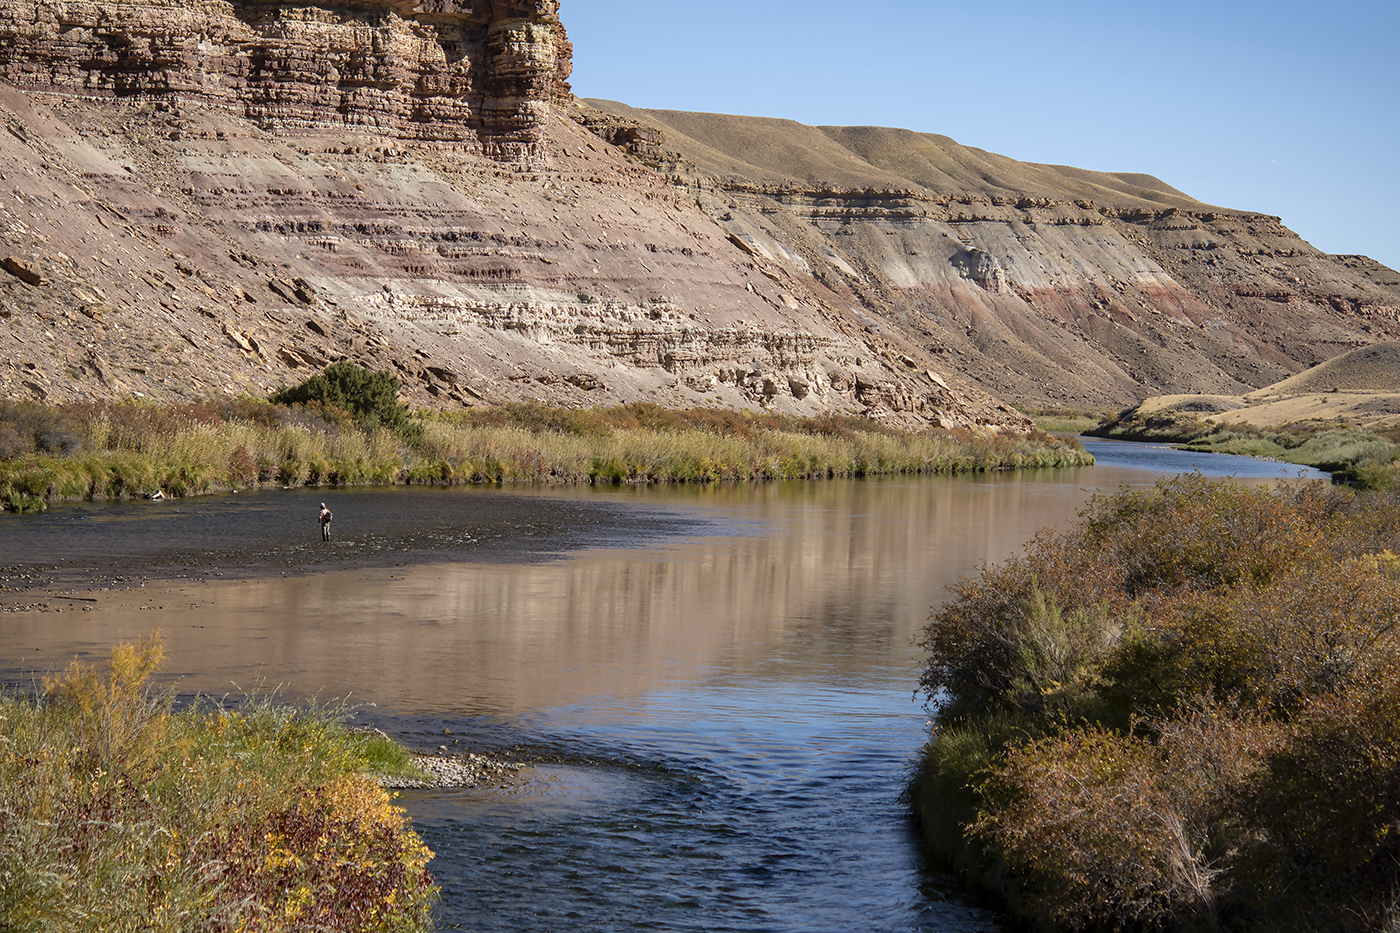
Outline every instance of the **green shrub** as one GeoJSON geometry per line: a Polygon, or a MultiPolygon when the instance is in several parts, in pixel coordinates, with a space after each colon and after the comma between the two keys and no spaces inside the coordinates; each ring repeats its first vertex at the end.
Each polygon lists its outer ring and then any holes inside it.
{"type": "Polygon", "coordinates": [[[408,417],[408,408],[397,400],[400,379],[391,373],[373,371],[348,362],[328,365],[323,372],[295,386],[280,390],[270,398],[273,403],[287,405],[315,402],[340,408],[352,413],[360,424],[371,428],[382,425],[396,428],[405,424],[408,417]]]}

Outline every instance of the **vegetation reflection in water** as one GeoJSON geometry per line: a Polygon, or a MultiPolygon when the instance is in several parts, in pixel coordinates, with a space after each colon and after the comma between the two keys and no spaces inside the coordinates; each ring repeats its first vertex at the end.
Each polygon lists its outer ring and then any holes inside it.
{"type": "MultiPolygon", "coordinates": [[[[6,665],[61,667],[76,646],[111,644],[161,625],[184,688],[218,692],[262,678],[300,695],[346,695],[377,705],[364,713],[423,750],[481,745],[541,762],[535,776],[512,789],[425,795],[411,802],[416,822],[437,851],[447,924],[524,929],[580,924],[598,928],[853,929],[875,916],[881,929],[977,929],[993,922],[950,897],[927,871],[897,803],[908,753],[920,743],[925,716],[909,694],[917,670],[909,641],[948,582],[1016,549],[1037,527],[1064,522],[1084,500],[1086,483],[1144,476],[1102,469],[977,478],[551,493],[534,495],[540,513],[582,499],[683,518],[681,534],[635,550],[617,547],[534,564],[459,564],[331,573],[221,585],[210,580],[104,594],[92,612],[12,616],[6,665]],[[578,878],[557,874],[573,863],[578,878]]],[[[441,489],[444,513],[471,515],[482,496],[441,489]]],[[[207,504],[189,501],[194,519],[207,504]]]]}

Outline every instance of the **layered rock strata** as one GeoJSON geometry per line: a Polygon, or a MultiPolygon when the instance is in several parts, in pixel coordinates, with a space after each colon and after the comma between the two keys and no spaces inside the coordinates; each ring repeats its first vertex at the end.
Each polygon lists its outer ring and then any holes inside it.
{"type": "Polygon", "coordinates": [[[293,4],[252,0],[122,0],[106,2],[13,1],[0,4],[0,76],[21,88],[74,94],[212,104],[276,132],[326,127],[354,128],[405,141],[471,144],[500,159],[540,159],[551,102],[568,97],[572,50],[558,18],[558,0],[360,0],[354,3],[318,2],[293,4]]]}
{"type": "Polygon", "coordinates": [[[638,155],[699,204],[741,245],[776,270],[817,281],[883,332],[899,334],[990,392],[1036,406],[1119,407],[1159,393],[1246,393],[1355,347],[1400,336],[1400,274],[1364,257],[1325,255],[1297,237],[1277,217],[1204,205],[1151,177],[1026,164],[962,146],[944,137],[875,128],[814,128],[780,120],[638,110],[607,102],[590,102],[616,121],[637,123],[663,135],[664,143],[638,155]]]}
{"type": "Polygon", "coordinates": [[[345,3],[0,0],[0,270],[0,393],[51,400],[262,394],[342,358],[401,373],[409,401],[450,407],[529,398],[586,406],[631,401],[864,414],[903,424],[1021,428],[1029,423],[988,392],[1036,406],[1116,407],[1166,392],[1244,393],[1350,347],[1400,334],[1400,275],[1363,257],[1324,256],[1268,216],[1205,206],[1151,177],[1024,164],[925,134],[584,105],[566,96],[571,52],[553,0],[367,0],[345,3]]]}
{"type": "Polygon", "coordinates": [[[413,403],[449,407],[527,399],[586,406],[632,401],[761,408],[805,414],[852,411],[902,424],[1020,428],[1027,423],[1015,411],[939,370],[932,357],[897,336],[868,332],[838,313],[815,284],[794,279],[749,254],[662,178],[571,121],[552,114],[541,141],[547,165],[495,162],[468,148],[404,144],[397,137],[345,128],[283,127],[272,133],[214,103],[167,98],[38,96],[0,85],[0,185],[13,195],[0,204],[0,253],[20,271],[0,274],[0,328],[13,351],[0,365],[0,392],[52,401],[101,397],[187,398],[265,392],[302,379],[329,362],[346,359],[400,373],[413,403]]]}

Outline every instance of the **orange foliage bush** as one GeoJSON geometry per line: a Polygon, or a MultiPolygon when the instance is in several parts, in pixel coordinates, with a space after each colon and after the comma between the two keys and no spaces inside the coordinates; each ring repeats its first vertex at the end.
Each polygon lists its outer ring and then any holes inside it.
{"type": "Polygon", "coordinates": [[[1001,888],[1024,914],[1073,930],[1390,930],[1400,922],[1400,595],[1400,509],[1390,493],[1356,495],[1320,486],[1247,487],[1194,475],[1095,499],[1071,531],[1038,535],[1022,554],[954,587],[954,599],[935,613],[920,642],[929,653],[921,684],[940,721],[909,797],[918,811],[963,801],[959,819],[927,818],[926,827],[960,826],[965,864],[1001,888]]]}

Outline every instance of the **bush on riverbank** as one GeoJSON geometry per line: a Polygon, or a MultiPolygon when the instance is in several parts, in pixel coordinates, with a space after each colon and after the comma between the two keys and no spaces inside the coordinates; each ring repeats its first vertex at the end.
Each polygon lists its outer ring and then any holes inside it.
{"type": "Polygon", "coordinates": [[[402,430],[408,424],[409,408],[397,400],[401,382],[397,376],[388,372],[376,372],[348,362],[328,365],[324,371],[295,386],[279,390],[270,397],[273,404],[288,405],[313,403],[349,412],[362,427],[369,429],[384,426],[402,430]]]}
{"type": "Polygon", "coordinates": [[[1153,489],[1097,497],[1076,527],[1059,534],[1041,533],[1019,556],[960,583],[920,638],[928,656],[921,687],[938,711],[937,727],[916,768],[908,796],[934,851],[1005,897],[1015,911],[1059,930],[1139,930],[1382,931],[1400,924],[1395,895],[1400,883],[1400,618],[1400,498],[1391,493],[1353,493],[1312,483],[1272,490],[1191,476],[1161,482],[1153,489]]]}
{"type": "Polygon", "coordinates": [[[1093,459],[1076,443],[1039,433],[1017,436],[938,431],[905,433],[854,417],[797,418],[706,409],[674,412],[654,405],[629,405],[611,409],[574,410],[540,405],[510,405],[449,415],[424,411],[395,421],[385,414],[358,417],[326,397],[285,405],[252,400],[165,406],[143,403],[83,403],[53,408],[18,402],[0,410],[0,503],[14,511],[41,510],[48,500],[196,494],[265,485],[338,485],[408,483],[636,483],[771,479],[970,471],[1091,464],[1093,459]]]}
{"type": "Polygon", "coordinates": [[[1112,439],[1174,444],[1182,450],[1250,456],[1313,467],[1333,474],[1334,481],[1362,489],[1388,489],[1400,478],[1400,431],[1380,432],[1338,423],[1309,423],[1263,428],[1248,424],[1220,424],[1191,411],[1165,410],[1143,415],[1132,409],[1083,432],[1087,435],[1112,439]]]}
{"type": "Polygon", "coordinates": [[[105,671],[77,666],[48,682],[42,698],[0,698],[0,927],[11,931],[238,930],[414,931],[430,929],[435,890],[426,865],[431,855],[384,791],[361,771],[411,771],[406,754],[383,738],[350,734],[334,710],[295,711],[264,699],[232,712],[202,704],[176,711],[172,696],[147,687],[162,655],[158,641],[115,649],[105,671]]]}

